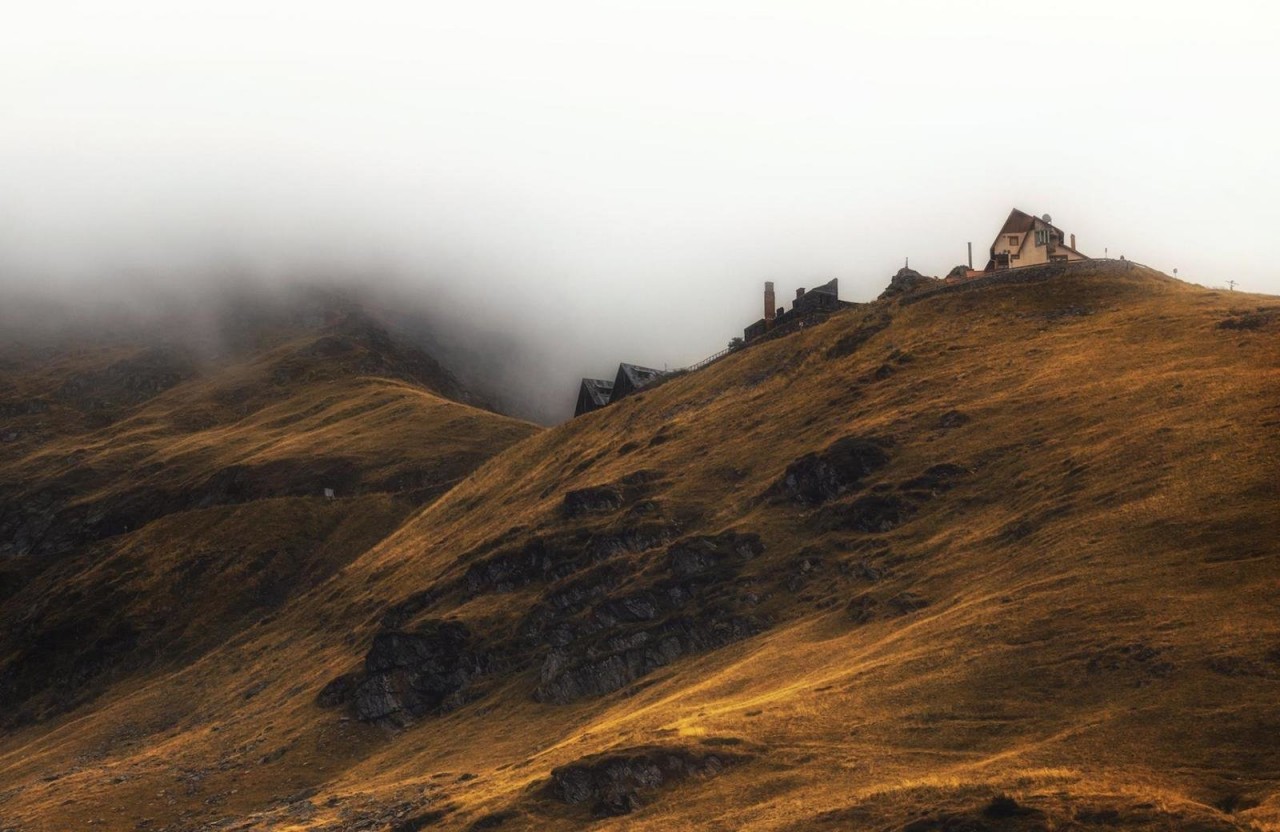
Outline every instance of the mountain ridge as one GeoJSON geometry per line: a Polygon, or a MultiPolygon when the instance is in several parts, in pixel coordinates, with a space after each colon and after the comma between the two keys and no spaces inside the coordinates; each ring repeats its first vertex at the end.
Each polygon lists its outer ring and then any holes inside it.
{"type": "Polygon", "coordinates": [[[1138,266],[1098,262],[1045,281],[1002,280],[960,291],[910,294],[839,313],[821,325],[747,349],[508,448],[266,616],[192,662],[134,687],[113,686],[89,709],[11,732],[0,754],[4,817],[23,831],[98,820],[107,828],[232,829],[706,828],[803,829],[1270,828],[1280,822],[1280,759],[1271,743],[1280,660],[1277,572],[1275,385],[1280,376],[1275,299],[1202,291],[1138,266]]]}

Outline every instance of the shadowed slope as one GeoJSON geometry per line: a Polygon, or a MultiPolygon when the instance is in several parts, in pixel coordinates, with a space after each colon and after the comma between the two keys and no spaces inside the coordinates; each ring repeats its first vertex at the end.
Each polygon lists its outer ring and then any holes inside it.
{"type": "Polygon", "coordinates": [[[499,456],[336,574],[293,597],[273,618],[184,668],[132,688],[117,686],[82,718],[11,734],[0,762],[5,816],[23,830],[102,818],[105,827],[248,829],[621,828],[845,829],[1236,828],[1280,825],[1277,695],[1280,689],[1279,465],[1280,320],[1274,299],[1206,292],[1128,264],[1078,265],[1046,281],[1012,278],[858,307],[787,338],[769,341],[534,438],[499,456]]]}
{"type": "Polygon", "coordinates": [[[332,327],[275,331],[265,350],[196,361],[187,346],[46,349],[42,361],[11,357],[5,378],[12,409],[22,408],[1,461],[0,509],[6,582],[0,614],[0,696],[6,725],[44,717],[92,698],[111,680],[145,668],[173,667],[221,643],[307,587],[317,585],[396,527],[410,512],[448,490],[491,454],[536,432],[533,426],[449,400],[425,386],[448,376],[427,355],[403,348],[369,321],[350,314],[332,327]]]}

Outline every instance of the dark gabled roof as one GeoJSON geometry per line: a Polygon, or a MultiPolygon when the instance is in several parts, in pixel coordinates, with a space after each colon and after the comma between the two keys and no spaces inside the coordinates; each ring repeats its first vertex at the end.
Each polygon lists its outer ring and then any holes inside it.
{"type": "Polygon", "coordinates": [[[834,278],[827,283],[810,289],[805,294],[813,292],[832,295],[838,297],[838,278],[834,278]]]}
{"type": "Polygon", "coordinates": [[[1059,242],[1057,247],[1065,249],[1080,256],[1085,257],[1082,253],[1067,244],[1067,236],[1064,231],[1051,223],[1015,208],[1010,214],[994,241],[993,246],[999,242],[1001,236],[1008,234],[1019,234],[1033,231],[1037,223],[1042,223],[1050,229],[1057,232],[1059,242]]]}
{"type": "Polygon", "coordinates": [[[641,389],[650,384],[663,375],[662,371],[633,364],[621,363],[614,380],[611,400],[615,401],[641,389]]]}
{"type": "Polygon", "coordinates": [[[605,379],[582,378],[575,410],[575,417],[588,413],[606,406],[610,402],[614,385],[612,381],[605,379]]]}
{"type": "Polygon", "coordinates": [[[1014,208],[999,232],[997,236],[997,241],[1000,236],[1008,234],[1025,233],[1034,229],[1037,218],[1018,209],[1014,208]]]}
{"type": "Polygon", "coordinates": [[[582,378],[581,391],[587,395],[596,406],[603,406],[608,404],[614,385],[613,381],[605,379],[582,378]]]}
{"type": "MultiPolygon", "coordinates": [[[[633,364],[620,363],[618,373],[619,378],[625,377],[626,382],[634,389],[638,389],[648,384],[662,375],[662,371],[633,364]]],[[[616,378],[614,384],[618,384],[620,380],[616,378]]]]}

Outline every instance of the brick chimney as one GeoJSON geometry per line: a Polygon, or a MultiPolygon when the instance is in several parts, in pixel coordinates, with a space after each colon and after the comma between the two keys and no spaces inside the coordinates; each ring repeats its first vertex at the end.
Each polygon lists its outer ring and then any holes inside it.
{"type": "Polygon", "coordinates": [[[1076,249],[1076,236],[1073,232],[1070,236],[1070,246],[1073,250],[1076,249]]]}
{"type": "Polygon", "coordinates": [[[805,292],[805,288],[797,288],[795,297],[797,301],[804,296],[805,292]]]}
{"type": "Polygon", "coordinates": [[[764,318],[766,330],[772,329],[774,324],[776,307],[775,300],[774,286],[773,282],[766,282],[764,290],[764,318]]]}

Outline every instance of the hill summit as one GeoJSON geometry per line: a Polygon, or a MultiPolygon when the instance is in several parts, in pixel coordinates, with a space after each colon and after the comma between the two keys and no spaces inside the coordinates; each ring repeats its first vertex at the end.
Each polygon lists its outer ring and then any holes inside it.
{"type": "MultiPolygon", "coordinates": [[[[286,372],[287,396],[261,397],[276,371],[331,336],[311,336],[254,354],[215,377],[179,382],[103,426],[51,434],[10,454],[8,479],[32,494],[61,494],[95,531],[9,595],[0,679],[11,716],[0,747],[0,818],[14,831],[78,828],[177,830],[672,829],[836,830],[1243,829],[1280,826],[1280,595],[1280,430],[1280,301],[1189,286],[1134,264],[1091,261],[951,285],[919,284],[781,338],[765,340],[547,431],[447,400],[408,379],[379,374],[360,340],[339,378],[286,372]],[[91,523],[107,496],[131,493],[126,468],[183,497],[161,516],[129,515],[128,529],[91,523]],[[291,485],[290,466],[339,456],[346,462],[306,481],[342,483],[334,500],[291,485]],[[242,465],[239,490],[202,485],[242,465]]],[[[67,373],[39,375],[54,390],[67,373]]]]}

